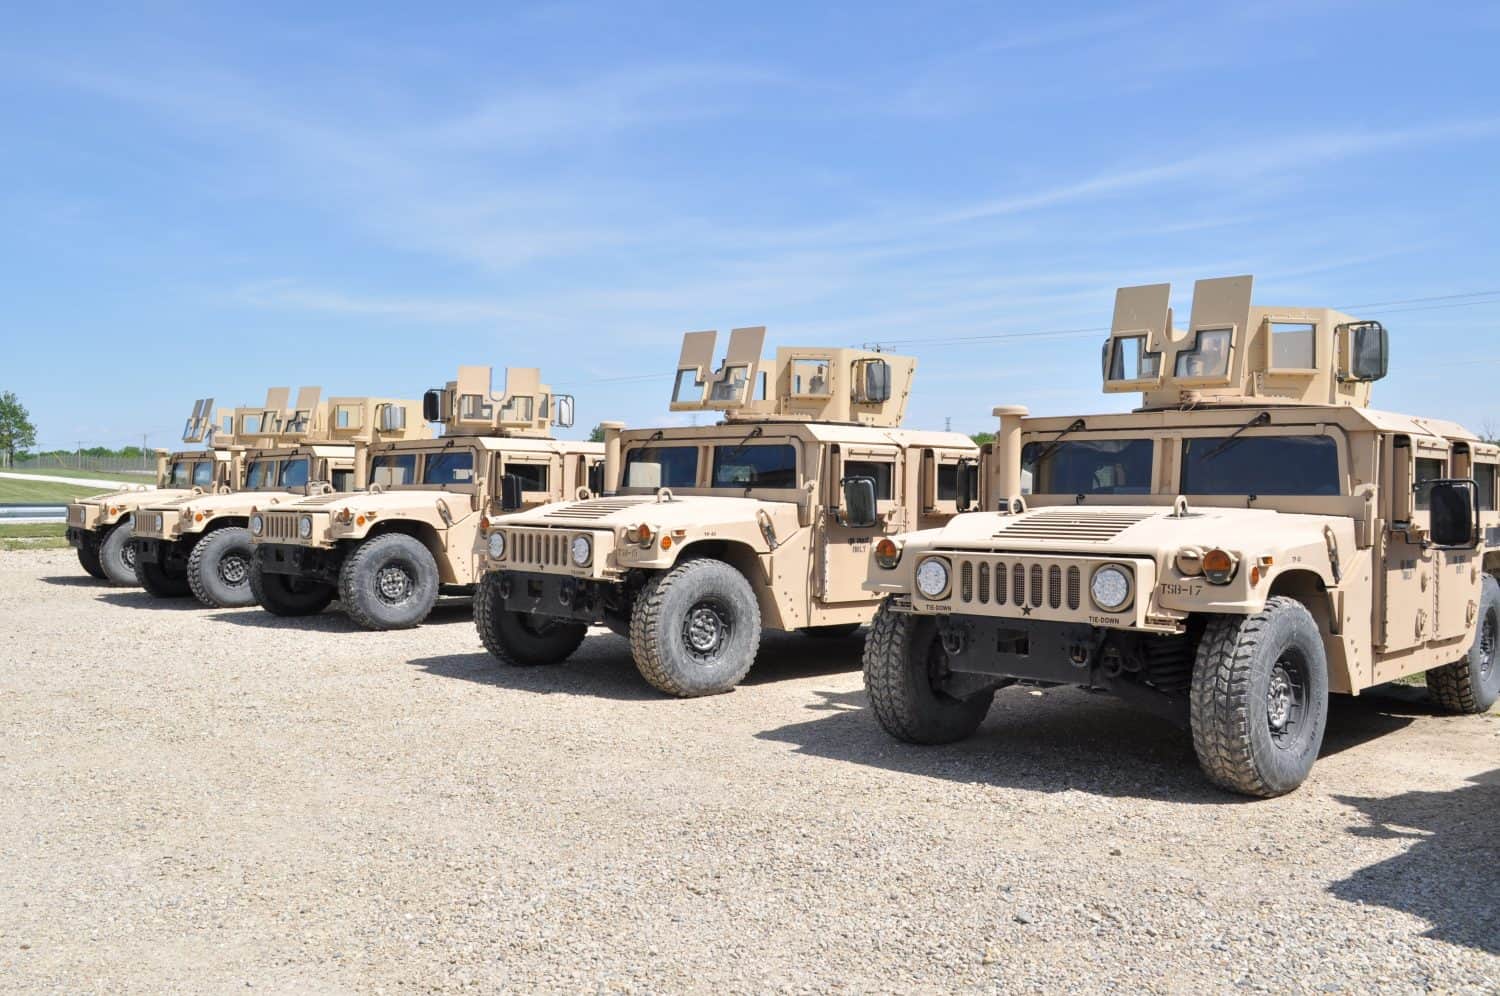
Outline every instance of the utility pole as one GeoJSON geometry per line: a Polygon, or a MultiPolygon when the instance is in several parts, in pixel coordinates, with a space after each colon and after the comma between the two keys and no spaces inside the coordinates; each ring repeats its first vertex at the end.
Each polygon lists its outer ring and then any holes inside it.
{"type": "Polygon", "coordinates": [[[951,417],[945,417],[945,431],[951,431],[951,417]]]}

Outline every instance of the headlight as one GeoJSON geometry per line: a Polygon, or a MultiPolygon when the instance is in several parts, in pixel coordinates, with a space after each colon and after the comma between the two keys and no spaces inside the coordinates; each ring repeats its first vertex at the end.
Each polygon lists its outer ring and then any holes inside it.
{"type": "Polygon", "coordinates": [[[304,515],[299,518],[298,523],[298,532],[300,537],[304,539],[311,538],[313,530],[313,521],[310,515],[304,515]]]}
{"type": "Polygon", "coordinates": [[[949,584],[949,570],[946,563],[938,558],[928,558],[918,565],[915,576],[916,587],[923,596],[932,599],[937,599],[947,591],[949,584]]]}
{"type": "Polygon", "coordinates": [[[1094,572],[1091,582],[1091,596],[1098,607],[1107,611],[1116,611],[1122,608],[1129,602],[1131,595],[1131,579],[1124,569],[1113,565],[1105,565],[1094,572]]]}
{"type": "Polygon", "coordinates": [[[253,535],[261,535],[264,530],[264,519],[260,514],[251,515],[250,522],[250,530],[253,535]]]}
{"type": "Polygon", "coordinates": [[[489,555],[491,559],[499,560],[503,557],[506,545],[504,534],[498,531],[490,534],[487,541],[487,547],[489,555]]]}
{"type": "Polygon", "coordinates": [[[572,541],[571,546],[571,555],[573,563],[579,567],[586,567],[592,559],[592,538],[587,535],[576,535],[572,541]]]}

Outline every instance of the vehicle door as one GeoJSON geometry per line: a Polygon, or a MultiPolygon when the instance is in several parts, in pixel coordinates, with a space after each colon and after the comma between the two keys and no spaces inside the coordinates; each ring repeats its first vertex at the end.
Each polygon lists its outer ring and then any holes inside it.
{"type": "Polygon", "coordinates": [[[869,600],[872,596],[863,589],[872,541],[882,536],[902,531],[905,516],[902,512],[906,482],[901,466],[902,450],[894,445],[836,444],[827,465],[827,477],[822,483],[824,509],[816,542],[815,589],[818,599],[826,605],[869,600]],[[877,503],[877,521],[871,526],[847,525],[844,517],[842,480],[851,477],[869,477],[874,480],[877,503]]]}

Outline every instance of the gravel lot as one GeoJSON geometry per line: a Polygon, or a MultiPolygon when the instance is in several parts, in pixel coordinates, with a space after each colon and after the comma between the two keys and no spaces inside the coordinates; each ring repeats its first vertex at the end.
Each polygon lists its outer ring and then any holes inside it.
{"type": "Polygon", "coordinates": [[[1432,716],[1419,689],[1394,688],[1336,705],[1324,757],[1301,792],[1270,802],[1245,802],[1204,787],[1183,734],[1105,698],[1068,690],[1003,692],[979,738],[954,748],[915,749],[888,741],[867,710],[857,669],[859,644],[770,636],[747,687],[696,702],[660,699],[636,676],[624,641],[600,631],[566,667],[503,670],[482,651],[464,606],[413,632],[357,632],[337,613],[287,623],[257,611],[218,611],[104,587],[83,577],[71,551],[0,553],[0,836],[0,991],[307,991],[1189,991],[1224,989],[1338,991],[1500,990],[1500,720],[1432,716]]]}

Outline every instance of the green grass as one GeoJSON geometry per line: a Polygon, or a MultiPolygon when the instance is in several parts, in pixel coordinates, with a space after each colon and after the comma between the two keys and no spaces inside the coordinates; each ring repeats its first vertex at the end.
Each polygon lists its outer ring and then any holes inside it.
{"type": "Polygon", "coordinates": [[[0,523],[0,551],[67,548],[68,544],[65,538],[65,525],[60,523],[10,524],[0,523]]]}
{"type": "Polygon", "coordinates": [[[107,487],[58,483],[43,480],[29,481],[7,478],[0,478],[0,503],[49,502],[65,502],[107,491],[107,487]]]}

